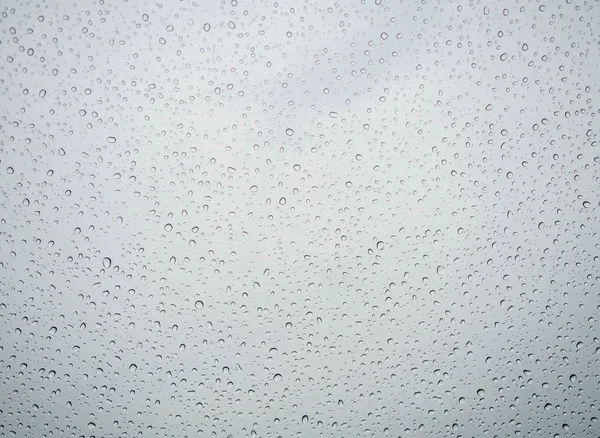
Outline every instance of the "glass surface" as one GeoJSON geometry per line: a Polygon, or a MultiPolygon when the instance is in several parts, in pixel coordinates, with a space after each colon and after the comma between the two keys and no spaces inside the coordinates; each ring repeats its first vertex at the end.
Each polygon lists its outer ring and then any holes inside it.
{"type": "Polygon", "coordinates": [[[600,107],[600,4],[596,1],[263,1],[13,1],[0,4],[0,437],[599,437],[600,408],[600,229],[598,124],[600,107]]]}

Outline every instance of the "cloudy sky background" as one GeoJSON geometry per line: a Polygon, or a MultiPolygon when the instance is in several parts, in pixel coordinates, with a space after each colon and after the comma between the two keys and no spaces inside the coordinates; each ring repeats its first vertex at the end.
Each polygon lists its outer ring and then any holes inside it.
{"type": "Polygon", "coordinates": [[[334,3],[145,3],[128,1],[77,5],[61,2],[6,6],[0,24],[0,84],[3,96],[0,127],[0,364],[4,396],[0,401],[0,433],[33,436],[67,433],[89,436],[292,436],[468,436],[513,434],[583,436],[597,430],[597,373],[598,251],[597,196],[598,8],[585,2],[553,3],[350,2],[334,3]]]}

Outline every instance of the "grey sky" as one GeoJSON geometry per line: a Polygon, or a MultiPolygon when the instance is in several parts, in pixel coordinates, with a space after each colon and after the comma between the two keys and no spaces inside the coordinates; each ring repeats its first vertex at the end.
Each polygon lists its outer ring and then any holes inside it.
{"type": "Polygon", "coordinates": [[[595,436],[597,429],[598,200],[597,193],[598,7],[591,2],[514,2],[510,4],[433,2],[239,2],[95,2],[84,6],[63,2],[4,5],[0,26],[0,365],[0,434],[22,436],[288,436],[509,436],[595,436]]]}

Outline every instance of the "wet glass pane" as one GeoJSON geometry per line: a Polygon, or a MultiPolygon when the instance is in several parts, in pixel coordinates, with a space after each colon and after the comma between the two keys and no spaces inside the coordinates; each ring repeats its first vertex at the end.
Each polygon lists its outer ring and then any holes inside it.
{"type": "Polygon", "coordinates": [[[6,2],[0,3],[0,437],[598,437],[600,413],[600,221],[599,217],[600,3],[591,0],[490,2],[389,0],[339,1],[187,1],[151,2],[127,0],[6,2]]]}

